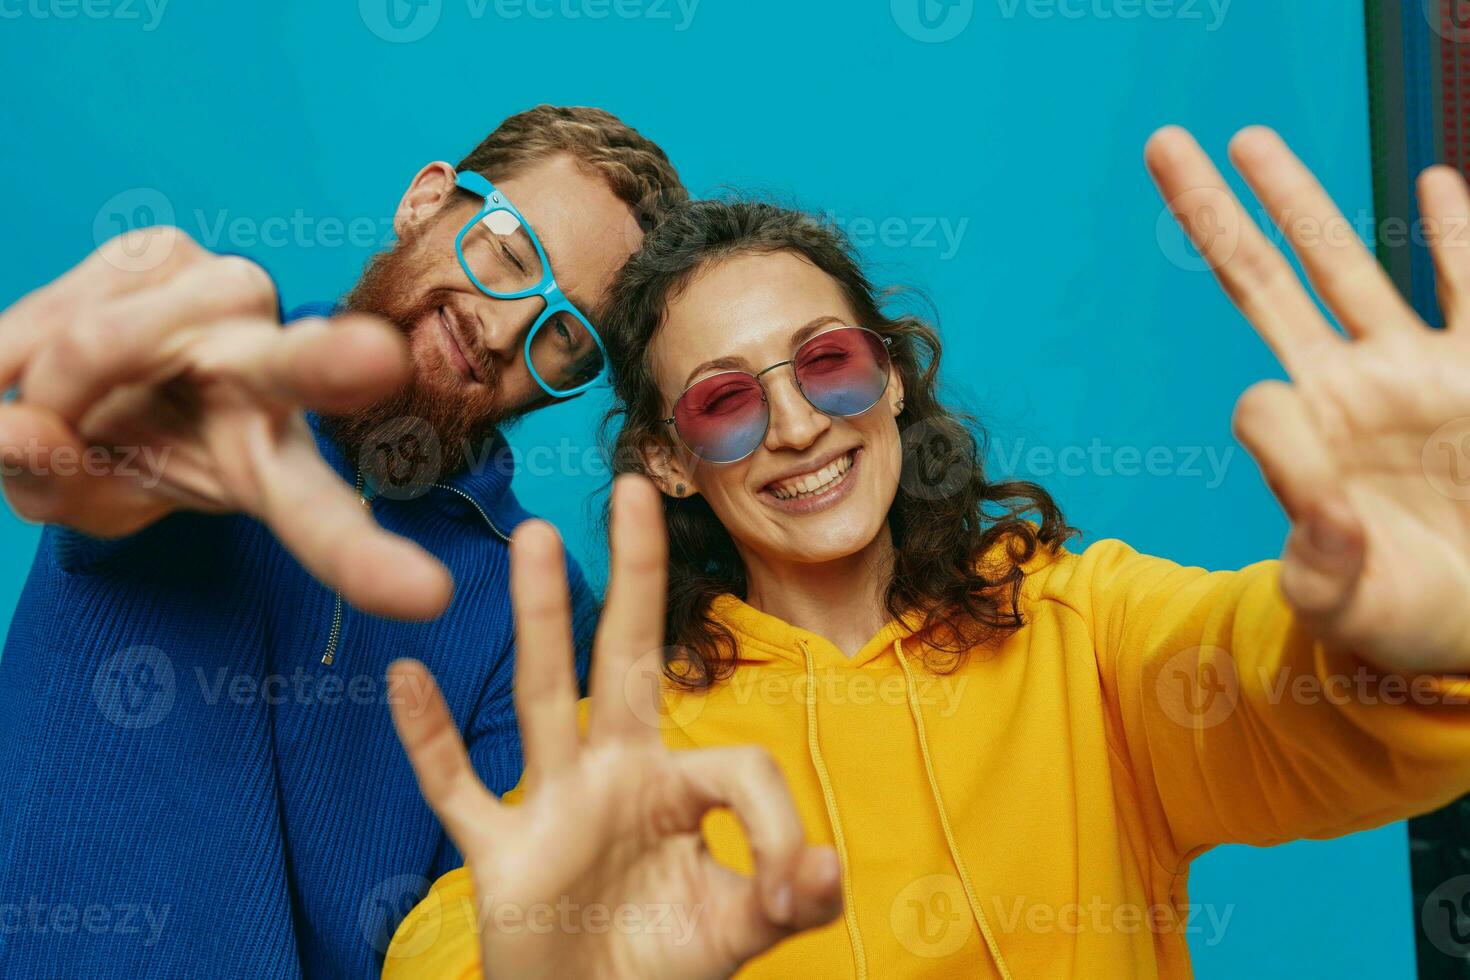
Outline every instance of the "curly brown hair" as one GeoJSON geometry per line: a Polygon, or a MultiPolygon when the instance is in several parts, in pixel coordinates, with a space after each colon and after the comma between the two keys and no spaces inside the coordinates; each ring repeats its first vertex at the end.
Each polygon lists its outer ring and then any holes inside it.
{"type": "MultiPolygon", "coordinates": [[[[1024,623],[1018,604],[1026,564],[1042,549],[1057,549],[1074,534],[1051,495],[1038,484],[1021,481],[989,482],[983,469],[985,432],[972,417],[942,405],[937,394],[941,344],[937,331],[917,314],[883,312],[898,291],[878,292],[870,282],[851,244],[840,230],[806,213],[757,201],[693,201],[670,211],[624,269],[615,288],[605,333],[617,403],[603,420],[604,438],[620,422],[612,450],[615,471],[647,472],[643,450],[673,451],[669,428],[658,421],[667,414],[651,363],[651,347],[670,301],[704,268],[734,255],[791,251],[835,279],[856,315],[857,323],[891,340],[890,354],[905,389],[902,485],[888,516],[897,557],[885,597],[886,611],[895,619],[918,611],[932,651],[928,666],[935,671],[953,670],[972,647],[1017,630],[1024,623]]],[[[686,687],[703,689],[727,677],[734,670],[735,643],[728,630],[708,615],[711,602],[722,593],[746,596],[745,571],[732,539],[704,499],[664,497],[663,506],[670,546],[666,633],[668,677],[686,687]]]]}

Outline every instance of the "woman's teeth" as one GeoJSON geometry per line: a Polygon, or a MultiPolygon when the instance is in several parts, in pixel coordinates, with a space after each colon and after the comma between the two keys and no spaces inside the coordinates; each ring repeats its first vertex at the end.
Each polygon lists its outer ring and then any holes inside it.
{"type": "Polygon", "coordinates": [[[851,468],[853,461],[853,453],[849,452],[821,469],[810,474],[772,484],[770,488],[772,495],[781,500],[799,499],[816,495],[824,492],[839,482],[851,468]]]}

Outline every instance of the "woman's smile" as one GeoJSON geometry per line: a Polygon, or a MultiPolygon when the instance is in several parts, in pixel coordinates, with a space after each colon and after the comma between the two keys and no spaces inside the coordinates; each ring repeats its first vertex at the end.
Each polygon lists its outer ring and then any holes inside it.
{"type": "Polygon", "coordinates": [[[768,482],[758,493],[758,497],[767,505],[791,515],[807,515],[830,509],[847,497],[856,485],[854,473],[859,465],[862,453],[861,447],[856,447],[829,458],[817,466],[796,474],[768,482]]]}

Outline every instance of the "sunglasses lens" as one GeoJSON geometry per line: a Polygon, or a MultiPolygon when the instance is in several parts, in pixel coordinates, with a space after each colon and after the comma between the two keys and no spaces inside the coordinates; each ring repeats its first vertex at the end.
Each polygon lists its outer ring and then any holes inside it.
{"type": "Polygon", "coordinates": [[[711,376],[690,387],[681,397],[675,407],[674,418],[679,436],[692,453],[709,462],[726,463],[744,458],[758,447],[766,431],[768,409],[759,382],[748,373],[728,372],[711,376]]]}
{"type": "Polygon", "coordinates": [[[795,358],[795,372],[804,394],[814,407],[827,414],[837,416],[854,416],[867,411],[880,399],[888,384],[889,359],[886,348],[879,336],[865,329],[846,327],[822,333],[803,344],[795,358]]]}

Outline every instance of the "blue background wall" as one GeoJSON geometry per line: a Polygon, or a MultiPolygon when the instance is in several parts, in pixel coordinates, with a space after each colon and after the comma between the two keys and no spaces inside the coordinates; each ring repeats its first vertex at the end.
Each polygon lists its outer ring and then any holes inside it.
{"type": "MultiPolygon", "coordinates": [[[[540,101],[601,104],[666,146],[696,193],[731,185],[760,189],[832,214],[862,239],[881,279],[922,285],[941,311],[953,391],[992,426],[998,464],[1049,484],[1089,537],[1118,536],[1145,550],[1203,566],[1235,566],[1278,553],[1285,522],[1228,429],[1233,400],[1251,382],[1279,372],[1272,358],[1183,248],[1140,164],[1145,137],[1167,121],[1187,124],[1218,157],[1237,127],[1263,121],[1282,129],[1354,219],[1366,220],[1370,201],[1362,13],[1346,0],[962,0],[938,30],[925,32],[910,0],[802,4],[772,0],[538,0],[428,0],[401,29],[387,22],[384,2],[214,5],[135,0],[0,0],[0,182],[6,202],[0,305],[65,270],[121,218],[172,219],[209,246],[254,254],[275,271],[289,304],[342,292],[380,240],[402,186],[429,158],[457,159],[507,113],[540,101]],[[1126,448],[1170,450],[1153,475],[1126,475],[1126,448]],[[1097,463],[1053,468],[1044,453],[1095,446],[1097,463]]],[[[1411,912],[1402,825],[1340,841],[1213,853],[1198,863],[1191,897],[1229,919],[1221,939],[1206,920],[1193,940],[1199,977],[1412,976],[1411,912]]],[[[603,566],[587,508],[605,479],[588,452],[596,404],[586,400],[540,414],[514,432],[517,446],[551,450],[518,481],[522,497],[559,524],[590,567],[603,566]]],[[[5,624],[28,565],[37,533],[0,509],[0,626],[5,624]]]]}

